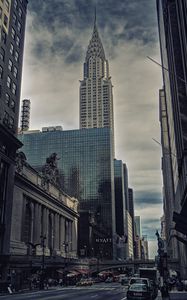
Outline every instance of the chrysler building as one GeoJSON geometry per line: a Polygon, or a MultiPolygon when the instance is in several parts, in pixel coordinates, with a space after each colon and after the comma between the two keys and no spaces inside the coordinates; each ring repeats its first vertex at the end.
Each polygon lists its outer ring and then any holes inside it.
{"type": "Polygon", "coordinates": [[[112,85],[111,78],[109,72],[109,65],[105,55],[104,49],[98,32],[96,21],[96,15],[95,18],[93,32],[87,51],[84,66],[84,79],[80,81],[80,129],[87,128],[91,128],[110,127],[113,132],[114,127],[113,112],[113,100],[112,85]]]}

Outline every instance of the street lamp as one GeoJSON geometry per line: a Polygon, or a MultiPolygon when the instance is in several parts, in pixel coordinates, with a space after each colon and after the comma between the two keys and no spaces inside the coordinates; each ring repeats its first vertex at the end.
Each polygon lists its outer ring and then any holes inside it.
{"type": "Polygon", "coordinates": [[[67,279],[67,275],[68,271],[67,270],[68,264],[67,257],[68,259],[67,255],[68,251],[69,242],[64,241],[62,245],[63,245],[65,252],[65,266],[64,279],[66,287],[68,284],[67,279]]]}
{"type": "MultiPolygon", "coordinates": [[[[32,272],[32,257],[30,260],[30,256],[35,256],[36,254],[36,247],[40,245],[40,243],[37,243],[35,244],[31,242],[28,242],[27,245],[28,252],[27,254],[29,257],[29,262],[30,276],[31,276],[32,272]],[[30,247],[32,248],[32,252],[30,254],[30,247]]],[[[31,278],[30,279],[30,285],[29,283],[30,287],[29,287],[31,290],[31,278]]]]}

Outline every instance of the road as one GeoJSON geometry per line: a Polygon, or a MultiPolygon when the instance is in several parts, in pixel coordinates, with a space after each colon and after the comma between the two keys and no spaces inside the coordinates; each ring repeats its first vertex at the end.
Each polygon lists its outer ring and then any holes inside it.
{"type": "MultiPolygon", "coordinates": [[[[118,283],[99,283],[94,285],[90,287],[66,287],[62,288],[58,287],[53,289],[43,291],[39,291],[27,292],[23,293],[0,296],[0,300],[11,300],[9,299],[16,300],[70,300],[71,299],[82,300],[126,300],[126,289],[118,283]]],[[[187,293],[181,292],[172,292],[170,296],[171,300],[187,300],[187,293]]],[[[156,300],[161,300],[160,294],[156,300]]]]}

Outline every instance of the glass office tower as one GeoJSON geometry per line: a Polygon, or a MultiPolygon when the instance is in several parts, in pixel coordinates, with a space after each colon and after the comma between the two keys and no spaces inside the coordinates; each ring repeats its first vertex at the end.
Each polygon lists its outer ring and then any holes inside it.
{"type": "Polygon", "coordinates": [[[115,218],[114,195],[114,174],[112,133],[110,128],[99,128],[65,131],[59,130],[49,131],[45,128],[43,132],[33,132],[28,131],[18,136],[24,145],[22,150],[26,155],[29,164],[41,172],[48,156],[55,152],[59,156],[58,165],[60,176],[60,183],[63,190],[71,196],[76,197],[80,203],[80,210],[89,211],[93,213],[99,225],[105,232],[106,236],[110,242],[110,255],[113,255],[111,244],[115,230],[115,218]]]}

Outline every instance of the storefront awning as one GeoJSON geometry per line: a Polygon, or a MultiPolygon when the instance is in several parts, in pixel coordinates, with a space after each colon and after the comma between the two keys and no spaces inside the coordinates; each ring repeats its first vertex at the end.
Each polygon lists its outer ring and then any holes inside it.
{"type": "Polygon", "coordinates": [[[67,277],[73,277],[79,275],[79,273],[78,272],[73,270],[74,271],[70,271],[67,275],[67,277]]]}

